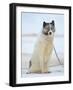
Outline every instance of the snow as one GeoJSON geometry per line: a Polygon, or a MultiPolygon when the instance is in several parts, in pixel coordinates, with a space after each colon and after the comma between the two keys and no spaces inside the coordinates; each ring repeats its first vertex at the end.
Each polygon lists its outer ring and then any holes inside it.
{"type": "Polygon", "coordinates": [[[64,69],[63,65],[57,65],[59,66],[54,66],[50,67],[50,68],[48,73],[29,73],[27,74],[25,73],[29,71],[26,69],[22,69],[22,75],[21,75],[23,78],[28,77],[38,77],[51,76],[63,76],[64,74],[64,69]]]}

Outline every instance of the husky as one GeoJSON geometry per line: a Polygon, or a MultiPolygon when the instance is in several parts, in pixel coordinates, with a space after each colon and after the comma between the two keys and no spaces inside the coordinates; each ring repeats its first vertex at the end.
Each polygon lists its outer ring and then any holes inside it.
{"type": "Polygon", "coordinates": [[[54,46],[53,44],[54,40],[55,27],[55,23],[53,19],[50,23],[44,21],[43,24],[43,28],[39,36],[39,38],[36,43],[32,56],[30,62],[30,72],[33,73],[48,73],[49,71],[49,66],[48,68],[50,57],[51,57],[54,46]]]}

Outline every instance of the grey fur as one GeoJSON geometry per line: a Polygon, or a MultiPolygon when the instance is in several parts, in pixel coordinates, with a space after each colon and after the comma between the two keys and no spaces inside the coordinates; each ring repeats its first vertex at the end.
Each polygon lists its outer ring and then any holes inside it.
{"type": "Polygon", "coordinates": [[[47,22],[43,22],[43,28],[42,32],[44,35],[48,35],[49,30],[50,31],[55,32],[55,23],[53,19],[52,22],[48,23],[47,22]]]}

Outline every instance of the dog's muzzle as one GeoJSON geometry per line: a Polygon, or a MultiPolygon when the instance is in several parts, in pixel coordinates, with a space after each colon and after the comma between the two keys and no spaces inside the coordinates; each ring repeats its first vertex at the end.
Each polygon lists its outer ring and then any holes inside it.
{"type": "Polygon", "coordinates": [[[50,35],[52,35],[52,32],[50,31],[47,33],[50,35]]]}

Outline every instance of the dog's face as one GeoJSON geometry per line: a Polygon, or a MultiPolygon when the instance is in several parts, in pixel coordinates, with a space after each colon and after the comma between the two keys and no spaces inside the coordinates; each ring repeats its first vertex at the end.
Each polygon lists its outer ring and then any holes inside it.
{"type": "Polygon", "coordinates": [[[54,19],[53,21],[49,23],[43,22],[43,29],[42,33],[47,36],[48,35],[49,36],[53,36],[55,31],[55,26],[54,19]]]}

